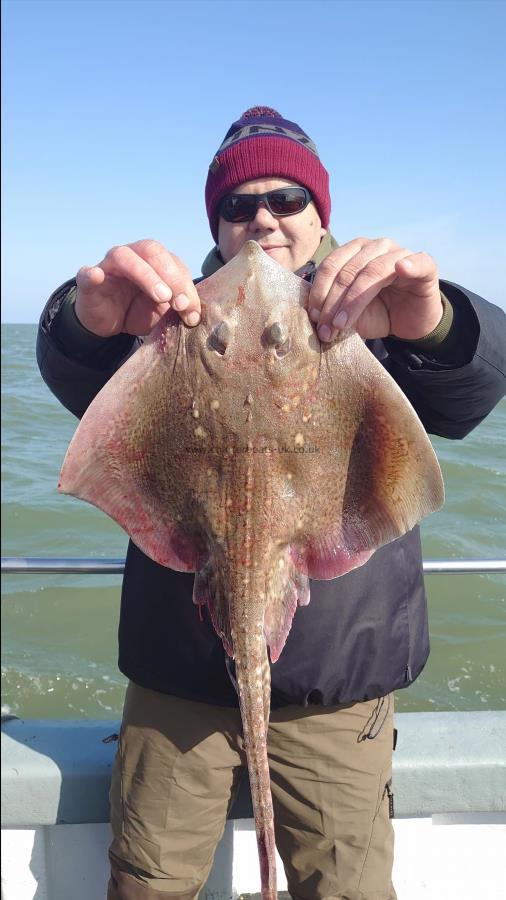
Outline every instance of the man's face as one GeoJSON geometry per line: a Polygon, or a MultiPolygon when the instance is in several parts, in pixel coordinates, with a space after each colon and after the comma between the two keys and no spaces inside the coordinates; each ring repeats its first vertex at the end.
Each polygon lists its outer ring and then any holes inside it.
{"type": "MultiPolygon", "coordinates": [[[[263,202],[259,204],[254,219],[248,222],[234,223],[227,222],[220,215],[219,224],[218,245],[223,261],[228,263],[248,240],[255,240],[270,256],[287,269],[294,272],[306,263],[313,255],[326,231],[321,225],[321,221],[313,201],[303,211],[295,215],[284,217],[276,217],[271,214],[263,202]]],[[[261,178],[246,182],[234,188],[233,193],[252,194],[259,194],[289,186],[298,186],[295,182],[277,178],[261,178]]]]}

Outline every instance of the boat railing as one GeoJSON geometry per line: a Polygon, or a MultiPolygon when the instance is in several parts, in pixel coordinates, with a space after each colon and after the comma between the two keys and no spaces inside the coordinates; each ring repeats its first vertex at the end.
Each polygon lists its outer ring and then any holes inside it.
{"type": "MultiPolygon", "coordinates": [[[[20,574],[25,573],[44,574],[123,574],[125,566],[125,558],[97,558],[31,557],[1,557],[1,572],[7,574],[20,574]]],[[[442,559],[440,560],[424,560],[423,565],[424,574],[489,574],[506,573],[506,559],[442,559]]]]}

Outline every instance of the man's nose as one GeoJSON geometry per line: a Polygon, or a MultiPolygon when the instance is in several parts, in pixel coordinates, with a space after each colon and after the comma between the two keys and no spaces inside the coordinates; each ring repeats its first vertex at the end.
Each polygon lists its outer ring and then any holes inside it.
{"type": "Polygon", "coordinates": [[[274,217],[267,207],[264,201],[259,201],[254,218],[250,222],[250,227],[252,231],[268,228],[276,228],[276,217],[274,217]]]}

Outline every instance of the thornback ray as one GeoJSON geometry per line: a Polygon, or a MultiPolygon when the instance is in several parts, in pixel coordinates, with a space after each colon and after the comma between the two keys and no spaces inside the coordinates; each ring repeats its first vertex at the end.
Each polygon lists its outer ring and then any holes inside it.
{"type": "Polygon", "coordinates": [[[178,571],[195,572],[194,602],[207,608],[227,653],[234,658],[259,851],[263,900],[276,898],[274,823],[266,745],[270,697],[270,660],[273,664],[282,652],[297,606],[309,603],[309,578],[330,580],[366,563],[375,550],[405,533],[444,502],[441,472],[426,432],[404,394],[354,331],[342,332],[331,344],[320,344],[306,311],[310,285],[272,260],[255,242],[247,242],[235,258],[197,287],[202,306],[201,324],[188,329],[170,310],[136,353],[115,373],[87,410],[71,442],[62,467],[59,489],[96,505],[114,519],[149,558],[178,571]]]}

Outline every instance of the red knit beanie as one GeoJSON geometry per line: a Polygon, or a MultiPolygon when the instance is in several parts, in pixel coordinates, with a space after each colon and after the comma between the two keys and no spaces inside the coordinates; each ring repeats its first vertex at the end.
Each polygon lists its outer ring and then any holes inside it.
{"type": "Polygon", "coordinates": [[[331,206],[328,173],[320,161],[315,145],[298,125],[285,119],[274,109],[258,106],[247,110],[230,128],[209,167],[205,191],[206,208],[214,241],[218,242],[219,204],[225,195],[244,182],[257,178],[277,177],[291,180],[310,190],[324,228],[328,227],[331,206]]]}

